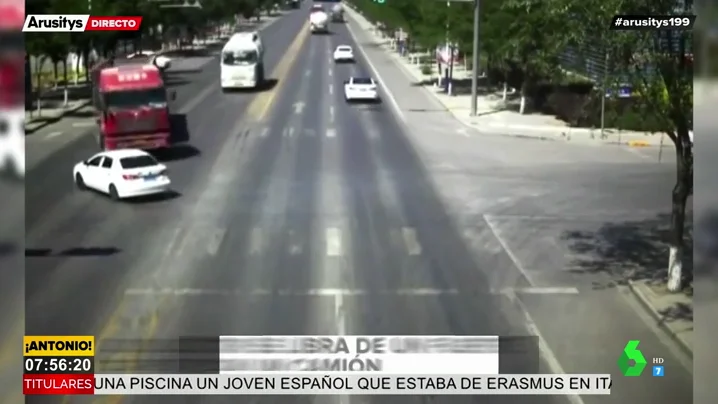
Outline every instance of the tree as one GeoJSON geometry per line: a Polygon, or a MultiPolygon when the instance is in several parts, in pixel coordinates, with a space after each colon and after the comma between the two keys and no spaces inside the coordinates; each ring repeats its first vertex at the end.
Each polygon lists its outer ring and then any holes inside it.
{"type": "Polygon", "coordinates": [[[672,193],[671,232],[672,236],[669,245],[667,277],[667,288],[674,293],[683,288],[683,261],[685,254],[684,242],[686,203],[693,190],[693,145],[690,138],[693,122],[693,79],[692,36],[689,31],[613,31],[606,35],[606,31],[613,15],[620,14],[668,15],[676,13],[676,2],[672,0],[654,0],[648,5],[640,0],[562,0],[567,7],[577,13],[584,9],[580,23],[575,21],[569,28],[582,37],[601,43],[607,51],[611,62],[609,66],[611,74],[616,80],[629,80],[636,98],[659,123],[665,133],[674,142],[676,155],[676,183],[672,193]]]}

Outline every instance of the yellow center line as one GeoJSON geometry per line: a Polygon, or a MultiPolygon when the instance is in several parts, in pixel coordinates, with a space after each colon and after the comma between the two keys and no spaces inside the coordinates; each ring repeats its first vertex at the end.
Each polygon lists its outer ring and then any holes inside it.
{"type": "MultiPolygon", "coordinates": [[[[289,72],[295,63],[298,55],[305,41],[310,34],[306,23],[300,30],[300,32],[289,47],[287,52],[279,63],[275,68],[271,76],[278,79],[287,77],[289,72]]],[[[266,92],[261,94],[253,101],[248,110],[251,117],[255,117],[259,121],[264,120],[271,109],[277,94],[279,93],[284,84],[284,80],[279,80],[273,88],[266,92]]]]}
{"type": "MultiPolygon", "coordinates": [[[[303,26],[299,34],[292,43],[283,57],[272,73],[272,77],[279,79],[284,79],[287,75],[293,65],[302,46],[308,35],[307,27],[303,26]]],[[[255,117],[260,121],[265,118],[273,103],[277,92],[281,89],[281,83],[285,80],[280,80],[274,88],[253,98],[247,110],[248,117],[255,117]]],[[[159,303],[156,310],[151,315],[147,329],[142,338],[145,342],[150,339],[155,335],[159,321],[159,312],[168,298],[163,298],[159,303]]],[[[106,326],[98,339],[100,341],[111,336],[118,327],[119,319],[122,315],[121,310],[124,305],[120,304],[115,312],[111,316],[106,326]]],[[[120,404],[123,400],[123,396],[111,396],[103,398],[98,398],[94,402],[104,402],[108,404],[120,404]]],[[[131,357],[126,368],[126,373],[132,373],[137,364],[139,352],[131,357]]]]}

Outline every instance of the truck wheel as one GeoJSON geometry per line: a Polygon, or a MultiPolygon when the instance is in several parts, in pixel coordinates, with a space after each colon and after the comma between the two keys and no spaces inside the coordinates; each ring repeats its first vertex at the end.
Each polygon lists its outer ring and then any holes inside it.
{"type": "Polygon", "coordinates": [[[106,147],[105,146],[105,136],[101,134],[98,134],[97,137],[98,147],[100,151],[105,151],[106,147]]]}

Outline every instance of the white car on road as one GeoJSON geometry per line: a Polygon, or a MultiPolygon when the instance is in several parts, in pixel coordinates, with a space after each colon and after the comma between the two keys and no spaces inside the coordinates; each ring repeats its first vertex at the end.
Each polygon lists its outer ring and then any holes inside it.
{"type": "Polygon", "coordinates": [[[352,47],[347,45],[341,45],[336,48],[333,54],[334,61],[337,63],[346,62],[354,62],[354,55],[352,47]]]}
{"type": "Polygon", "coordinates": [[[373,78],[353,77],[344,82],[344,89],[345,99],[347,102],[356,101],[362,101],[379,102],[379,96],[377,90],[377,86],[373,78]]]}
{"type": "Polygon", "coordinates": [[[144,151],[136,149],[119,149],[99,153],[82,162],[76,164],[73,170],[73,178],[77,187],[81,190],[91,189],[108,194],[113,200],[158,194],[168,192],[171,182],[167,175],[167,167],[159,162],[150,154],[144,151]]]}

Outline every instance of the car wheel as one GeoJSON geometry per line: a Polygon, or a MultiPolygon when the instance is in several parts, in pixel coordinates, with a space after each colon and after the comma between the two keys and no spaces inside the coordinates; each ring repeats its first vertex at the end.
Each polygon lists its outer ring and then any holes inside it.
{"type": "Polygon", "coordinates": [[[78,189],[82,191],[88,190],[87,189],[87,187],[82,176],[78,173],[75,178],[75,183],[78,189]]]}
{"type": "Polygon", "coordinates": [[[109,195],[112,200],[116,201],[120,200],[120,198],[117,190],[114,184],[111,184],[109,188],[109,195]]]}

